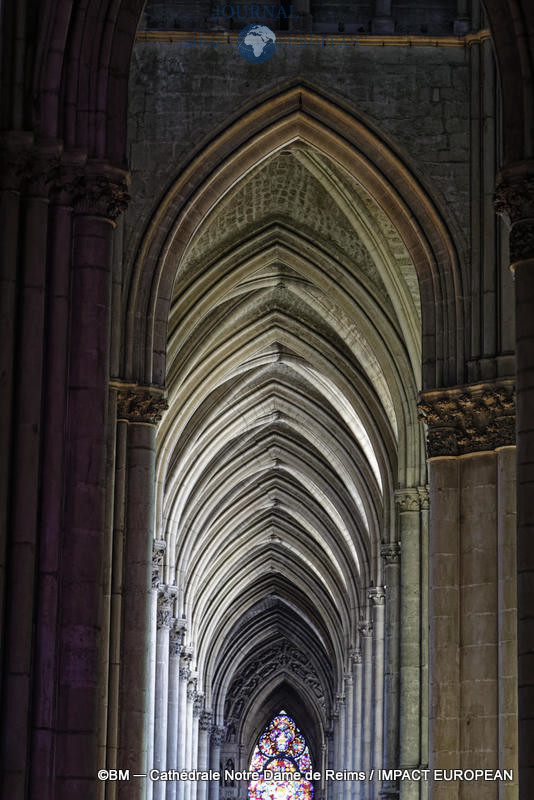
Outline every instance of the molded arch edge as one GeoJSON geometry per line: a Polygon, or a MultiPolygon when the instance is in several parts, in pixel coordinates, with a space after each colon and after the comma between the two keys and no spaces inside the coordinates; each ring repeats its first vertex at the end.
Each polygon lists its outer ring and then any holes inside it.
{"type": "Polygon", "coordinates": [[[451,232],[452,226],[409,167],[368,124],[317,92],[301,85],[288,88],[244,114],[204,147],[183,170],[156,210],[139,247],[129,292],[126,316],[124,377],[142,382],[164,386],[167,330],[176,267],[198,227],[221,198],[248,172],[275,152],[295,141],[304,141],[341,165],[370,193],[395,226],[409,252],[418,275],[423,315],[423,388],[462,382],[464,365],[464,320],[462,279],[457,250],[451,232]]]}

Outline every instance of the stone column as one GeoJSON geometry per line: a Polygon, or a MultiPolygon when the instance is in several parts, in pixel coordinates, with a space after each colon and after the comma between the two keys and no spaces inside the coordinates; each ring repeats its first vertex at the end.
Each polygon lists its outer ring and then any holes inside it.
{"type": "MultiPolygon", "coordinates": [[[[199,719],[199,736],[198,759],[198,769],[202,771],[209,771],[209,744],[210,734],[212,727],[212,711],[203,710],[199,719]]],[[[197,788],[197,800],[207,800],[208,792],[208,781],[200,781],[197,788]]]]}
{"type": "Polygon", "coordinates": [[[531,422],[534,404],[534,162],[526,162],[513,168],[509,168],[501,174],[495,200],[496,210],[503,215],[510,228],[510,262],[515,276],[516,302],[516,377],[517,399],[517,469],[518,473],[517,494],[517,555],[518,573],[517,596],[518,630],[518,697],[519,719],[519,798],[525,800],[534,797],[534,750],[532,746],[534,739],[534,598],[532,588],[534,584],[534,427],[531,422]]]}
{"type": "MultiPolygon", "coordinates": [[[[373,625],[372,620],[359,622],[359,629],[363,660],[363,680],[362,701],[363,719],[362,742],[361,769],[369,774],[372,764],[373,718],[373,625]]],[[[371,797],[371,788],[370,783],[366,781],[362,786],[362,797],[367,800],[371,797]]]]}
{"type": "MultiPolygon", "coordinates": [[[[427,766],[421,760],[422,722],[421,698],[423,685],[421,636],[422,632],[421,620],[423,587],[421,577],[422,554],[421,549],[421,514],[423,505],[428,506],[428,492],[425,486],[398,490],[395,495],[398,517],[398,527],[401,543],[400,582],[401,586],[400,609],[400,617],[402,621],[402,633],[400,647],[400,766],[408,769],[427,766]]],[[[400,788],[400,794],[403,800],[417,800],[420,795],[420,786],[413,782],[403,782],[400,788]]]]}
{"type": "MultiPolygon", "coordinates": [[[[173,608],[177,591],[175,587],[160,586],[158,591],[157,604],[156,672],[155,681],[154,747],[153,767],[161,771],[167,770],[167,742],[169,699],[169,635],[173,622],[173,608]]],[[[164,782],[159,781],[154,784],[153,793],[154,800],[165,800],[166,794],[166,787],[164,782]]]]}
{"type": "Polygon", "coordinates": [[[358,648],[351,650],[351,659],[353,666],[353,731],[351,765],[354,770],[361,770],[362,724],[362,651],[358,648]]]}
{"type": "MultiPolygon", "coordinates": [[[[156,661],[157,637],[158,597],[163,575],[163,566],[166,544],[165,540],[154,540],[152,548],[152,588],[150,604],[150,629],[149,650],[150,654],[147,696],[148,721],[147,728],[147,763],[149,769],[154,765],[154,743],[156,700],[156,661]]],[[[146,788],[146,800],[152,800],[155,783],[148,781],[146,788]]]]}
{"type": "MultiPolygon", "coordinates": [[[[185,632],[185,625],[183,620],[176,620],[169,634],[169,679],[168,702],[167,765],[169,770],[178,769],[178,751],[180,680],[180,658],[182,651],[182,645],[185,632]]],[[[167,800],[176,800],[177,790],[177,782],[173,781],[167,784],[167,800]]]]}
{"type": "MultiPolygon", "coordinates": [[[[372,766],[377,770],[383,768],[384,695],[384,674],[385,670],[384,657],[385,604],[385,591],[383,587],[372,587],[367,594],[372,604],[374,643],[374,678],[373,697],[374,719],[374,730],[372,760],[372,766]]],[[[373,783],[375,796],[380,788],[380,782],[375,778],[373,783]]]]}
{"type": "Polygon", "coordinates": [[[334,737],[333,718],[330,721],[330,727],[325,731],[326,743],[323,755],[323,762],[321,787],[323,796],[330,800],[333,798],[333,785],[331,781],[327,782],[324,776],[326,769],[334,769],[334,737]]]}
{"type": "MultiPolygon", "coordinates": [[[[225,739],[226,729],[224,726],[217,725],[212,728],[211,737],[210,770],[219,771],[221,764],[221,748],[225,739]]],[[[220,786],[218,780],[213,780],[210,782],[209,793],[209,800],[219,800],[219,790],[220,786]]]]}
{"type": "MultiPolygon", "coordinates": [[[[345,730],[343,760],[343,769],[353,769],[352,763],[354,734],[354,687],[352,665],[352,658],[349,654],[349,666],[350,670],[345,675],[345,730]]],[[[345,795],[350,797],[350,790],[351,784],[347,783],[345,795]]]]}
{"type": "MultiPolygon", "coordinates": [[[[198,769],[198,760],[199,754],[198,750],[199,744],[199,721],[202,713],[204,702],[204,697],[203,693],[197,691],[193,702],[193,720],[192,743],[192,768],[196,770],[198,769]]],[[[197,800],[198,788],[199,781],[193,781],[191,788],[191,800],[197,800]]]]}
{"type": "MultiPolygon", "coordinates": [[[[509,558],[499,566],[499,529],[504,524],[503,509],[499,503],[497,446],[514,439],[513,388],[507,381],[491,384],[484,384],[425,394],[421,407],[423,416],[429,425],[428,446],[430,477],[430,689],[431,699],[430,732],[430,768],[449,768],[494,769],[499,762],[499,730],[501,726],[499,703],[499,582],[510,567],[509,558]]],[[[434,782],[431,792],[432,800],[452,799],[498,800],[500,784],[484,782],[471,784],[434,782]]]]}
{"type": "MultiPolygon", "coordinates": [[[[178,710],[179,718],[177,729],[178,733],[178,769],[182,770],[187,768],[186,761],[187,720],[187,695],[188,685],[191,675],[191,663],[193,652],[192,647],[184,647],[182,651],[180,666],[179,708],[178,710]]],[[[178,800],[184,800],[185,796],[185,783],[180,781],[177,788],[177,796],[178,800]]]]}
{"type": "MultiPolygon", "coordinates": [[[[120,699],[119,706],[119,764],[122,769],[129,769],[134,773],[147,772],[147,762],[151,623],[152,619],[151,609],[153,570],[153,545],[155,514],[154,501],[155,469],[155,442],[156,424],[166,406],[160,390],[143,387],[123,387],[118,392],[118,420],[126,420],[128,424],[126,520],[123,571],[123,596],[120,699]]],[[[144,800],[146,788],[141,781],[120,783],[117,794],[118,800],[144,800]]]]}
{"type": "MultiPolygon", "coordinates": [[[[186,769],[190,770],[193,769],[193,750],[194,728],[194,718],[193,714],[195,701],[197,692],[197,676],[190,678],[187,688],[187,705],[186,728],[186,746],[185,759],[186,769]]],[[[185,787],[185,800],[191,800],[192,792],[192,781],[187,781],[185,787]]]]}
{"type": "MultiPolygon", "coordinates": [[[[503,447],[497,449],[498,510],[498,630],[499,652],[499,769],[513,769],[515,777],[518,773],[517,688],[517,676],[518,672],[516,642],[517,628],[517,597],[516,522],[515,447],[503,447]]],[[[518,795],[518,776],[514,781],[499,784],[499,800],[516,800],[518,795]]]]}
{"type": "MultiPolygon", "coordinates": [[[[335,768],[342,771],[346,766],[344,759],[346,744],[346,719],[345,715],[346,711],[345,695],[339,692],[336,696],[336,711],[337,719],[335,737],[335,768]]],[[[335,790],[334,797],[342,799],[347,788],[345,781],[336,781],[335,786],[335,790]]]]}
{"type": "Polygon", "coordinates": [[[56,701],[58,728],[55,767],[58,785],[55,797],[59,800],[81,792],[84,785],[89,796],[96,790],[98,732],[101,705],[100,686],[103,664],[100,657],[102,652],[102,567],[107,526],[106,493],[107,430],[103,422],[107,418],[109,387],[109,336],[111,317],[111,249],[114,221],[127,202],[126,173],[103,164],[86,165],[73,183],[74,216],[71,255],[70,320],[67,414],[65,420],[66,446],[63,529],[61,558],[58,687],[56,701]]]}
{"type": "MultiPolygon", "coordinates": [[[[384,561],[384,579],[388,600],[386,608],[385,637],[384,716],[385,721],[384,740],[384,768],[398,768],[399,762],[399,638],[399,633],[402,625],[404,635],[405,618],[399,613],[400,597],[400,585],[399,574],[401,548],[397,542],[381,545],[381,555],[384,561]]],[[[398,788],[395,782],[385,782],[379,797],[388,798],[394,798],[398,796],[398,788]]]]}
{"type": "MultiPolygon", "coordinates": [[[[0,541],[9,548],[1,554],[2,585],[5,577],[8,584],[7,602],[1,624],[6,624],[2,643],[4,650],[2,712],[4,725],[0,741],[1,762],[6,765],[4,785],[0,790],[2,798],[23,795],[29,769],[32,705],[32,692],[37,700],[37,728],[55,711],[45,697],[54,692],[56,656],[54,637],[57,620],[57,589],[54,569],[57,565],[58,531],[53,529],[51,541],[42,548],[48,562],[42,571],[39,558],[39,539],[40,467],[42,455],[41,418],[45,358],[47,267],[46,261],[49,209],[47,178],[50,165],[34,151],[17,153],[10,151],[8,157],[15,156],[15,166],[3,178],[3,224],[11,217],[21,235],[16,245],[9,230],[3,229],[3,254],[15,257],[11,264],[2,264],[3,285],[7,298],[14,301],[12,308],[3,308],[7,315],[1,321],[16,337],[7,345],[16,355],[16,367],[9,356],[10,375],[3,377],[13,392],[7,401],[6,411],[14,407],[13,419],[2,422],[2,443],[6,451],[4,463],[12,468],[12,481],[3,488],[5,503],[0,514],[8,513],[2,526],[7,536],[0,541]],[[33,686],[32,659],[36,656],[43,673],[35,673],[44,691],[38,694],[33,686]],[[35,591],[35,572],[40,570],[42,597],[35,591]],[[39,605],[41,599],[50,599],[52,607],[39,605]],[[34,623],[34,609],[37,614],[37,632],[34,623]],[[33,652],[37,633],[37,654],[33,652]],[[12,215],[15,210],[18,218],[16,223],[12,215]],[[6,574],[6,555],[9,560],[6,574]],[[19,195],[22,200],[19,213],[19,195]]],[[[34,758],[36,768],[45,770],[44,792],[49,796],[46,778],[51,772],[53,751],[47,730],[36,730],[37,746],[41,745],[48,752],[34,758]]],[[[58,400],[65,404],[65,392],[58,400]]],[[[63,475],[60,471],[60,495],[63,475]]]]}

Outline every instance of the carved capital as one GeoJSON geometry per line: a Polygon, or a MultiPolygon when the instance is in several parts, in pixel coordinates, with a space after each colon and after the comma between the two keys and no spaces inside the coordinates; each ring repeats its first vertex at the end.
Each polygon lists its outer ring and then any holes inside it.
{"type": "Polygon", "coordinates": [[[420,500],[420,504],[421,510],[428,510],[430,502],[429,490],[429,486],[421,486],[416,488],[419,495],[420,500]]]}
{"type": "Polygon", "coordinates": [[[427,449],[429,458],[441,456],[453,456],[475,452],[493,450],[499,446],[513,445],[515,441],[515,388],[512,380],[503,380],[497,383],[486,383],[422,393],[419,404],[419,419],[428,425],[427,449]]]}
{"type": "Polygon", "coordinates": [[[395,491],[395,502],[400,512],[419,512],[420,508],[420,498],[416,488],[411,489],[403,489],[395,491]]]}
{"type": "Polygon", "coordinates": [[[181,654],[184,641],[184,637],[187,629],[186,623],[184,618],[180,619],[174,619],[173,627],[170,632],[169,641],[169,645],[170,655],[175,657],[181,654]]]}
{"type": "Polygon", "coordinates": [[[401,550],[400,543],[395,542],[393,543],[385,543],[381,544],[380,549],[380,553],[384,560],[387,565],[392,564],[397,564],[400,562],[400,558],[401,550]]]}
{"type": "Polygon", "coordinates": [[[494,197],[494,204],[496,213],[502,216],[510,228],[510,258],[512,266],[520,261],[534,258],[534,163],[520,165],[515,168],[509,169],[499,182],[494,197]]]}
{"type": "Polygon", "coordinates": [[[156,588],[160,585],[163,565],[164,555],[166,547],[166,542],[164,540],[157,539],[153,541],[152,554],[152,587],[156,588]]]}
{"type": "Polygon", "coordinates": [[[0,182],[1,188],[16,191],[24,191],[28,196],[48,199],[53,177],[60,164],[61,154],[61,148],[57,142],[53,142],[48,146],[36,146],[25,134],[17,135],[13,133],[4,137],[0,137],[0,182]]]}
{"type": "Polygon", "coordinates": [[[182,648],[182,643],[183,637],[182,633],[173,628],[170,632],[169,639],[169,655],[172,657],[176,657],[180,656],[182,648]]]}
{"type": "Polygon", "coordinates": [[[187,698],[189,702],[194,703],[197,696],[197,678],[190,678],[187,689],[187,698]]]}
{"type": "Polygon", "coordinates": [[[373,628],[373,624],[371,620],[363,620],[359,622],[358,627],[361,636],[368,637],[372,636],[373,628]]]}
{"type": "Polygon", "coordinates": [[[102,217],[114,222],[122,212],[126,210],[130,197],[128,190],[129,179],[127,173],[111,168],[107,165],[89,164],[82,173],[75,176],[72,192],[74,209],[79,214],[102,217]]]}
{"type": "Polygon", "coordinates": [[[203,710],[199,718],[199,729],[202,731],[210,731],[212,727],[212,712],[208,710],[203,710]]]}
{"type": "Polygon", "coordinates": [[[196,692],[193,702],[193,716],[196,718],[200,718],[203,711],[204,703],[204,694],[201,692],[196,692]]]}
{"type": "Polygon", "coordinates": [[[171,628],[173,623],[173,613],[172,615],[176,594],[176,588],[172,587],[160,586],[158,591],[157,604],[157,628],[171,628]]]}
{"type": "Polygon", "coordinates": [[[217,725],[212,728],[211,735],[211,739],[212,745],[216,748],[220,748],[225,740],[226,730],[226,726],[217,726],[217,725]]]}
{"type": "Polygon", "coordinates": [[[526,219],[534,219],[534,174],[519,174],[509,175],[501,180],[496,189],[494,197],[494,205],[496,213],[506,218],[510,225],[526,219]]]}
{"type": "Polygon", "coordinates": [[[361,664],[362,662],[362,654],[360,649],[358,648],[355,648],[351,649],[349,654],[351,661],[355,664],[361,664]]]}
{"type": "Polygon", "coordinates": [[[375,606],[384,605],[385,603],[385,598],[386,596],[384,587],[373,587],[368,590],[368,597],[375,606]]]}
{"type": "Polygon", "coordinates": [[[514,224],[510,232],[509,241],[510,261],[513,269],[518,262],[527,260],[534,259],[534,219],[529,220],[522,220],[514,224]]]}
{"type": "Polygon", "coordinates": [[[117,420],[125,421],[132,423],[157,424],[161,419],[163,412],[169,407],[165,398],[165,391],[161,387],[125,385],[118,382],[112,382],[111,386],[118,389],[117,396],[117,420]]]}
{"type": "Polygon", "coordinates": [[[180,660],[180,679],[189,682],[191,677],[191,663],[193,655],[193,648],[189,647],[183,647],[180,660]]]}

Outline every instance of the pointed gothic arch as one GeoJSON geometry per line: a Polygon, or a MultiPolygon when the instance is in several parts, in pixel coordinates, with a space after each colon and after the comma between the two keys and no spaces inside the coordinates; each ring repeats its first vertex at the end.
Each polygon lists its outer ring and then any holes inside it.
{"type": "Polygon", "coordinates": [[[366,188],[396,228],[413,261],[419,280],[423,314],[423,384],[428,386],[460,383],[463,377],[464,313],[459,307],[463,290],[462,268],[458,253],[461,247],[459,234],[452,235],[453,225],[422,185],[410,167],[370,125],[341,104],[303,85],[286,89],[243,114],[217,137],[206,144],[194,158],[180,169],[179,177],[158,205],[136,253],[126,312],[124,373],[129,379],[163,385],[165,372],[165,346],[170,302],[176,269],[197,228],[219,201],[250,169],[291,142],[302,141],[333,159],[366,188]]]}

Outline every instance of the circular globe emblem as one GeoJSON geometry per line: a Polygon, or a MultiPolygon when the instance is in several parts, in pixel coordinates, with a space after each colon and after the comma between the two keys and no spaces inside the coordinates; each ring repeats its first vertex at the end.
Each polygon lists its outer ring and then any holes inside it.
{"type": "Polygon", "coordinates": [[[240,32],[237,42],[237,48],[241,56],[250,63],[261,63],[269,59],[274,54],[276,47],[276,35],[267,27],[260,24],[253,24],[246,27],[240,32]]]}

